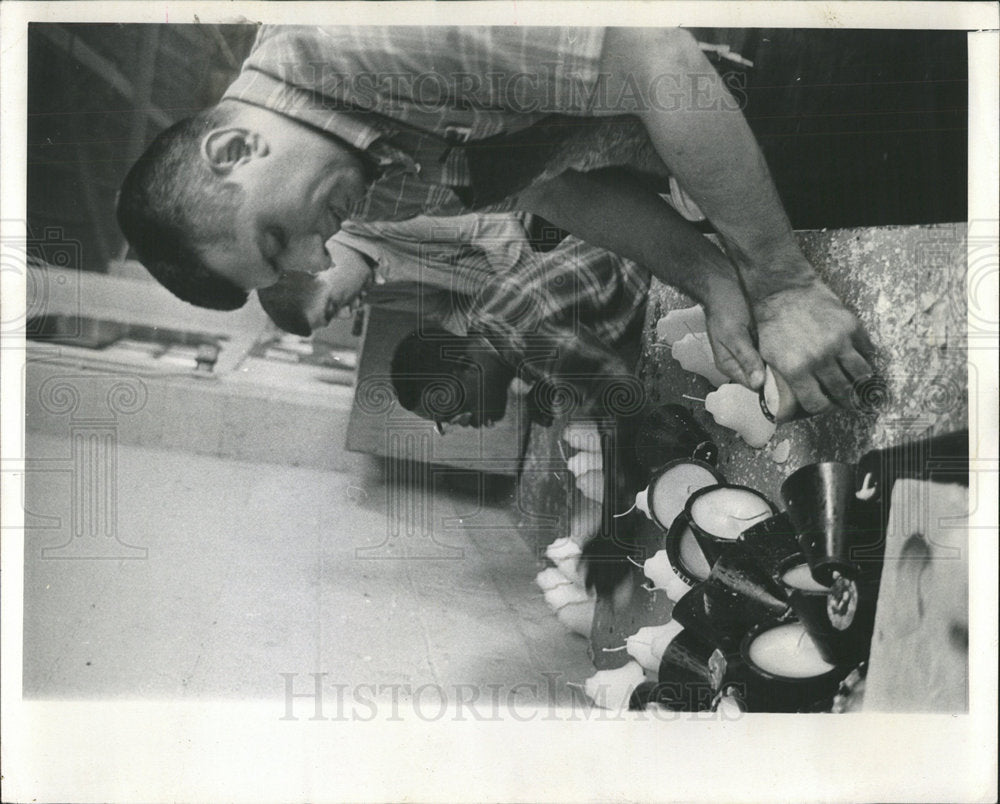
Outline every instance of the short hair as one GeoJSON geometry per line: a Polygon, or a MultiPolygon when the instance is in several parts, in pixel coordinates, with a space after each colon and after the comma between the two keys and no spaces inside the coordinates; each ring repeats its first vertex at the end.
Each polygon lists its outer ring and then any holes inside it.
{"type": "Polygon", "coordinates": [[[213,129],[230,122],[237,109],[235,104],[222,103],[179,122],[159,134],[127,174],[118,197],[117,218],[121,230],[143,264],[158,282],[179,298],[197,306],[220,310],[234,310],[244,305],[249,295],[234,283],[212,272],[198,251],[198,246],[233,237],[231,230],[236,211],[243,202],[243,189],[216,175],[201,157],[201,143],[204,136],[213,129]]]}
{"type": "Polygon", "coordinates": [[[272,321],[284,331],[304,337],[312,336],[312,329],[306,313],[311,298],[321,290],[321,285],[315,275],[299,271],[289,271],[284,273],[279,281],[270,287],[258,289],[257,294],[262,307],[272,321]]]}
{"type": "Polygon", "coordinates": [[[436,326],[427,326],[411,332],[400,341],[395,350],[390,363],[390,377],[399,402],[407,410],[415,412],[420,408],[429,413],[440,413],[444,415],[455,412],[442,407],[458,408],[464,400],[464,391],[459,376],[466,366],[458,359],[442,358],[441,349],[444,344],[465,341],[462,337],[436,326]]]}

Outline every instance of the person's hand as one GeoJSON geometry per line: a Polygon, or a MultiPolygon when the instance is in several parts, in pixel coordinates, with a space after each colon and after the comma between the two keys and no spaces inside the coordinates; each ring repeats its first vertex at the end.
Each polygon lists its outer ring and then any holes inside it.
{"type": "Polygon", "coordinates": [[[852,407],[852,388],[855,383],[870,378],[873,372],[870,362],[875,349],[861,323],[823,282],[817,278],[810,283],[773,292],[752,304],[757,330],[760,356],[785,378],[803,408],[810,413],[819,413],[837,404],[843,407],[852,407]]]}
{"type": "Polygon", "coordinates": [[[740,287],[734,282],[731,287],[715,289],[705,304],[706,327],[716,366],[732,380],[754,390],[760,389],[764,381],[764,363],[755,345],[753,321],[749,307],[740,287]]]}

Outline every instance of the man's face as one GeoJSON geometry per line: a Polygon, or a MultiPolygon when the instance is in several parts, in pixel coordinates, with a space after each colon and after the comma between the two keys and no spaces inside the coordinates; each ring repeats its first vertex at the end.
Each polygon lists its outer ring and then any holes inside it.
{"type": "Polygon", "coordinates": [[[202,248],[202,255],[209,268],[245,290],[267,287],[277,282],[282,272],[294,270],[316,273],[329,269],[331,261],[324,247],[327,240],[338,231],[348,209],[363,197],[367,189],[360,159],[334,139],[275,113],[252,109],[233,123],[230,131],[247,132],[243,140],[238,132],[215,160],[230,159],[225,165],[225,180],[242,188],[244,199],[236,214],[230,242],[220,240],[202,248]]]}

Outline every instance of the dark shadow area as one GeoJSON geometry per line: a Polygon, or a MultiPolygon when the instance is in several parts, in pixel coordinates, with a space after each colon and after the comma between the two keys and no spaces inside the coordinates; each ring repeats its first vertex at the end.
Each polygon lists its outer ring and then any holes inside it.
{"type": "Polygon", "coordinates": [[[732,72],[732,87],[761,146],[792,223],[795,229],[895,225],[964,221],[967,217],[968,91],[967,34],[963,31],[729,29],[694,31],[700,40],[724,43],[755,64],[748,70],[720,61],[721,72],[732,72]]]}

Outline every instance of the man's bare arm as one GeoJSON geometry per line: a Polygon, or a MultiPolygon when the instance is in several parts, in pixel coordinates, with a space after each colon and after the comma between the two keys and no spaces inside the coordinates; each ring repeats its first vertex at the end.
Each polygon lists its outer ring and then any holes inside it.
{"type": "Polygon", "coordinates": [[[528,190],[518,199],[522,208],[540,215],[550,222],[591,243],[605,248],[644,266],[660,280],[681,290],[704,306],[714,355],[719,368],[734,380],[748,386],[759,387],[763,380],[763,365],[753,343],[752,320],[736,271],[728,258],[654,192],[621,171],[608,170],[588,173],[567,172],[551,181],[528,190]]]}
{"type": "Polygon", "coordinates": [[[872,347],[861,325],[819,278],[798,247],[764,159],[738,105],[689,33],[676,29],[611,29],[607,31],[601,69],[607,81],[607,98],[626,98],[630,105],[609,110],[613,113],[635,113],[641,118],[660,157],[716,228],[738,269],[758,328],[760,355],[785,375],[805,409],[815,412],[830,406],[828,395],[842,405],[849,404],[852,382],[872,373],[867,360],[872,347]]]}

